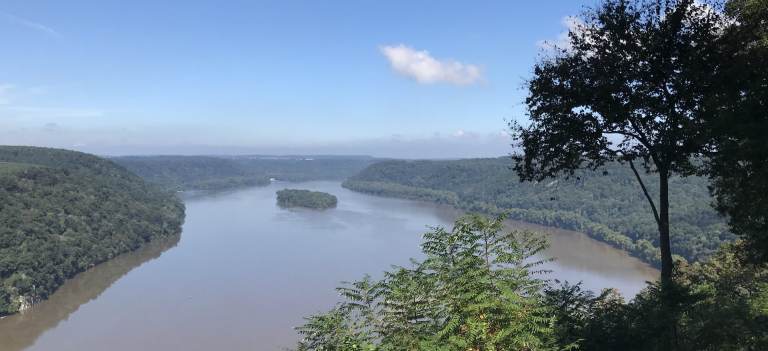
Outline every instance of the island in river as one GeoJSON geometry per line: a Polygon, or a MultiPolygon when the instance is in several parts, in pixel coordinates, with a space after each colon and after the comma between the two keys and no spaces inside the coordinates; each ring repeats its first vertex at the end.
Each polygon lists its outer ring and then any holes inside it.
{"type": "Polygon", "coordinates": [[[314,209],[326,209],[336,207],[338,202],[336,196],[324,192],[299,189],[284,189],[277,192],[277,201],[279,206],[284,208],[299,207],[314,209]]]}

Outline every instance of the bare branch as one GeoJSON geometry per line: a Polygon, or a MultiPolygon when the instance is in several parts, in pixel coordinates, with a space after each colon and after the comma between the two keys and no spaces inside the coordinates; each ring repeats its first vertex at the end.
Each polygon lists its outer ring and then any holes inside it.
{"type": "Polygon", "coordinates": [[[632,160],[628,158],[628,162],[638,181],[642,189],[645,196],[649,202],[657,225],[660,225],[660,218],[655,204],[653,200],[649,194],[646,187],[639,174],[632,160]]]}

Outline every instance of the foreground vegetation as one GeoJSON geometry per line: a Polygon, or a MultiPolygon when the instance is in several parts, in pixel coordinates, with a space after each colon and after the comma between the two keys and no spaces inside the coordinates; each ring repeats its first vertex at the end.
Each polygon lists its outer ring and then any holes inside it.
{"type": "Polygon", "coordinates": [[[315,209],[325,209],[337,207],[337,200],[336,196],[324,192],[296,189],[284,189],[277,192],[277,202],[280,207],[288,208],[293,207],[301,207],[315,209]]]}
{"type": "MultiPolygon", "coordinates": [[[[297,349],[306,350],[760,350],[768,349],[768,144],[768,2],[761,0],[698,1],[692,0],[604,0],[574,20],[565,44],[535,64],[526,102],[529,121],[509,124],[516,149],[511,165],[520,180],[533,182],[534,195],[553,187],[550,199],[556,204],[589,181],[588,172],[608,168],[604,174],[621,174],[617,163],[633,173],[586,192],[562,214],[548,207],[539,213],[513,207],[513,216],[560,222],[627,249],[661,266],[660,278],[628,303],[610,288],[597,295],[567,283],[544,284],[535,274],[536,259],[526,259],[540,250],[541,244],[514,234],[498,236],[497,220],[462,218],[450,232],[438,227],[426,234],[423,249],[426,260],[385,274],[383,281],[364,280],[338,288],[345,300],[329,313],[309,317],[299,331],[305,337],[297,349]],[[705,186],[710,187],[717,210],[728,217],[729,230],[742,239],[716,248],[731,237],[713,216],[689,216],[707,202],[697,197],[705,186]],[[617,229],[616,225],[644,212],[654,233],[641,226],[617,229]],[[693,188],[674,181],[695,175],[707,177],[709,182],[693,188]],[[649,211],[638,211],[629,199],[639,197],[649,211]],[[674,251],[697,261],[691,265],[673,258],[674,251]],[[556,187],[567,179],[575,183],[565,192],[556,187]],[[640,188],[635,197],[621,188],[640,188]]],[[[518,198],[498,198],[499,191],[469,167],[463,172],[451,172],[457,163],[391,163],[376,172],[350,180],[347,187],[400,196],[419,197],[492,213],[505,209],[501,201],[518,202],[518,198]],[[431,169],[427,175],[412,169],[431,169]]]]}
{"type": "Polygon", "coordinates": [[[178,236],[184,216],[184,206],[174,195],[147,185],[143,180],[111,162],[91,155],[63,150],[29,147],[0,146],[0,315],[10,314],[48,296],[68,278],[94,265],[135,249],[154,238],[178,236]]]}
{"type": "Polygon", "coordinates": [[[725,246],[706,262],[679,266],[674,277],[674,290],[664,297],[657,283],[651,284],[628,304],[616,290],[608,289],[598,294],[582,290],[579,284],[546,280],[546,272],[539,268],[543,260],[540,255],[547,242],[529,232],[501,232],[503,217],[493,218],[471,216],[458,219],[452,230],[437,227],[425,234],[422,250],[426,258],[407,267],[396,267],[378,281],[365,276],[362,280],[344,284],[337,289],[344,300],[328,312],[307,317],[304,325],[297,328],[302,338],[296,350],[456,350],[658,350],[672,342],[675,350],[760,350],[768,348],[768,266],[745,263],[738,254],[738,246],[725,246]],[[675,301],[671,309],[661,308],[661,299],[675,301]],[[670,324],[676,327],[670,331],[663,327],[670,324]]]}
{"type": "MultiPolygon", "coordinates": [[[[653,264],[659,264],[657,225],[647,209],[648,204],[636,184],[635,177],[630,170],[618,164],[607,164],[603,172],[580,171],[568,180],[564,177],[539,183],[521,183],[510,170],[513,160],[506,158],[476,159],[448,161],[386,161],[374,164],[347,180],[343,186],[352,190],[373,194],[422,200],[451,205],[467,211],[496,215],[506,212],[512,219],[584,232],[592,237],[627,251],[653,264]]],[[[700,260],[715,252],[720,245],[733,239],[724,221],[710,205],[712,200],[708,192],[706,179],[699,177],[671,178],[673,203],[671,209],[674,252],[690,261],[700,260]]],[[[649,178],[648,183],[652,185],[656,183],[649,178]]]]}

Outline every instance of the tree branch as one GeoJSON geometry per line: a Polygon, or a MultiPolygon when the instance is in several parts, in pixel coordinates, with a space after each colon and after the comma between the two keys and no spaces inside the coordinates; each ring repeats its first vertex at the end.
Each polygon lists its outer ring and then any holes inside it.
{"type": "Polygon", "coordinates": [[[628,162],[638,181],[642,189],[645,196],[649,202],[655,219],[658,225],[660,225],[660,220],[659,215],[657,209],[653,200],[650,196],[645,185],[642,180],[632,160],[629,158],[628,162]]]}

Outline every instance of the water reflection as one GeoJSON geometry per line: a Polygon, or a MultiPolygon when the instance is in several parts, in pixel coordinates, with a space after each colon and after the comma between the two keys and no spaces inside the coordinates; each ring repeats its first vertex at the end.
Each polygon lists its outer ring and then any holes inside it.
{"type": "Polygon", "coordinates": [[[81,305],[97,298],[114,283],[135,268],[147,262],[160,257],[162,253],[176,246],[180,239],[180,234],[172,237],[157,239],[132,252],[124,254],[81,273],[66,282],[47,300],[36,305],[30,310],[0,319],[0,349],[8,351],[21,350],[32,345],[39,336],[47,330],[53,328],[79,309],[81,305]]]}

